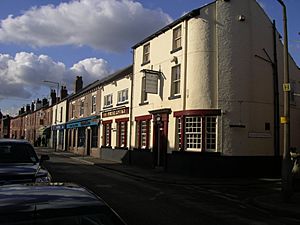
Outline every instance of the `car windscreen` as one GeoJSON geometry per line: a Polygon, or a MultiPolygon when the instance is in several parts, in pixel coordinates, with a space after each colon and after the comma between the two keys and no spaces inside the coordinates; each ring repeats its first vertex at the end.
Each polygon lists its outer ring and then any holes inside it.
{"type": "Polygon", "coordinates": [[[38,162],[38,158],[33,148],[33,147],[28,144],[10,143],[0,143],[0,163],[36,163],[38,162]]]}

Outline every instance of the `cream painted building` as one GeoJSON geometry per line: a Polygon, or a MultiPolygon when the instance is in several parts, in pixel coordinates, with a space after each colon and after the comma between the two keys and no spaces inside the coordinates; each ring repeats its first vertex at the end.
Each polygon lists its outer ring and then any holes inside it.
{"type": "MultiPolygon", "coordinates": [[[[132,117],[133,123],[131,144],[136,152],[152,152],[154,159],[154,165],[164,166],[167,160],[167,154],[175,151],[208,152],[215,152],[222,155],[235,156],[270,156],[277,155],[279,150],[278,143],[282,143],[282,126],[280,125],[280,139],[275,140],[279,117],[282,113],[283,95],[282,91],[283,65],[283,48],[279,33],[273,27],[272,22],[260,6],[255,0],[217,0],[198,9],[193,10],[134,46],[132,117]],[[276,94],[272,64],[263,59],[268,59],[268,54],[273,63],[277,55],[279,95],[276,94]],[[275,97],[279,96],[279,113],[274,108],[275,97]]],[[[291,94],[291,146],[300,147],[299,129],[300,119],[300,98],[291,94]]],[[[290,56],[290,74],[292,93],[299,92],[300,70],[290,56]]]]}
{"type": "MultiPolygon", "coordinates": [[[[118,154],[113,151],[128,149],[129,137],[128,127],[129,115],[129,105],[130,89],[132,70],[132,66],[129,66],[116,72],[103,79],[94,82],[79,90],[68,99],[68,120],[66,124],[66,128],[68,135],[68,149],[75,153],[83,155],[90,155],[103,158],[110,159],[110,155],[118,154]]],[[[124,151],[119,153],[120,154],[124,153],[124,151]]]]}

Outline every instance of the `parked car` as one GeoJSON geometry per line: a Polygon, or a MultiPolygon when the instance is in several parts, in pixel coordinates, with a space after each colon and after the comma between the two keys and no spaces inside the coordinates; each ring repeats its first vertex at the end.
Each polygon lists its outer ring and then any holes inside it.
{"type": "Polygon", "coordinates": [[[49,172],[42,167],[41,163],[46,160],[50,160],[48,155],[42,155],[39,159],[36,153],[33,146],[26,140],[7,139],[0,139],[0,185],[7,184],[19,183],[42,182],[51,182],[51,176],[49,172]]]}
{"type": "Polygon", "coordinates": [[[6,185],[0,186],[0,224],[11,225],[76,225],[126,225],[126,223],[118,216],[116,212],[109,207],[104,201],[95,194],[83,187],[70,183],[34,183],[30,184],[22,184],[6,185]]]}

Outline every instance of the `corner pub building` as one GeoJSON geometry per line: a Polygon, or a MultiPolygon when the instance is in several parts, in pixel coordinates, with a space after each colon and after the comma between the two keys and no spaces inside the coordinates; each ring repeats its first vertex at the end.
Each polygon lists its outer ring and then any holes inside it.
{"type": "MultiPolygon", "coordinates": [[[[131,131],[133,135],[131,141],[131,163],[146,166],[162,167],[171,171],[195,173],[204,176],[212,173],[217,176],[254,173],[276,174],[280,173],[280,157],[282,146],[282,133],[278,129],[283,129],[279,124],[279,116],[282,112],[283,94],[281,87],[283,82],[283,46],[275,26],[258,3],[254,0],[218,0],[190,12],[133,46],[133,66],[132,121],[131,131]],[[273,70],[272,64],[260,59],[267,54],[277,63],[278,71],[273,70]],[[279,93],[274,92],[276,85],[279,93]],[[273,76],[275,71],[277,76],[273,76]]],[[[295,147],[300,147],[299,128],[300,121],[299,98],[294,98],[293,93],[299,90],[300,72],[293,59],[289,57],[290,64],[291,94],[291,144],[295,147]]]]}

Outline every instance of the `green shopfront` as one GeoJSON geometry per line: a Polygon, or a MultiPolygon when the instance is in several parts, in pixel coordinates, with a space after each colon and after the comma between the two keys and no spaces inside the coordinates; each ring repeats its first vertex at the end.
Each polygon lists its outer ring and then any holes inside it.
{"type": "Polygon", "coordinates": [[[66,124],[66,128],[68,135],[68,150],[78,154],[85,155],[93,155],[91,151],[95,151],[98,148],[99,144],[99,128],[100,116],[98,115],[94,115],[96,116],[92,116],[78,119],[72,120],[67,123],[66,124]]]}

